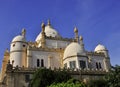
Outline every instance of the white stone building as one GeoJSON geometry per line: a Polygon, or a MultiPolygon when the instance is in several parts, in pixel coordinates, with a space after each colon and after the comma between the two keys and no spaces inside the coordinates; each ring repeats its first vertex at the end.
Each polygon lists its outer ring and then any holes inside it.
{"type": "Polygon", "coordinates": [[[26,31],[27,30],[23,29],[21,35],[15,36],[12,41],[10,47],[10,53],[7,49],[5,52],[2,65],[1,74],[1,80],[2,82],[5,76],[6,68],[6,67],[9,60],[13,67],[19,66],[18,67],[32,68],[47,67],[47,68],[51,67],[52,69],[57,68],[64,68],[62,67],[73,69],[78,69],[83,70],[81,69],[88,70],[102,70],[108,72],[110,67],[110,59],[107,48],[104,46],[100,44],[98,44],[95,48],[95,50],[91,52],[87,51],[84,46],[83,37],[78,35],[78,30],[75,26],[74,32],[75,34],[75,38],[71,39],[72,38],[63,38],[52,26],[49,20],[48,19],[48,24],[46,25],[43,23],[42,22],[41,29],[42,29],[40,33],[34,42],[26,41],[26,31]]]}

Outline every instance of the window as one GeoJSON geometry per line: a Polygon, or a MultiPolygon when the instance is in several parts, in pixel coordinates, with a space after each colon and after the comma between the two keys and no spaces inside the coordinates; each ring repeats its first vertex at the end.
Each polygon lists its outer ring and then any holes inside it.
{"type": "Polygon", "coordinates": [[[15,44],[13,44],[13,47],[15,47],[15,44]]]}
{"type": "Polygon", "coordinates": [[[64,68],[67,68],[67,63],[65,63],[64,66],[64,68]]]}
{"type": "Polygon", "coordinates": [[[82,60],[80,60],[79,63],[81,69],[87,68],[86,67],[86,62],[82,60]]]}
{"type": "Polygon", "coordinates": [[[41,59],[41,67],[44,67],[44,61],[45,60],[41,59]]]}
{"type": "Polygon", "coordinates": [[[23,45],[24,48],[26,45],[23,45]]]}
{"type": "Polygon", "coordinates": [[[99,67],[101,70],[102,66],[101,68],[101,63],[99,61],[99,67]]]}
{"type": "Polygon", "coordinates": [[[37,59],[37,67],[40,67],[40,61],[41,60],[37,59]]]}
{"type": "Polygon", "coordinates": [[[76,68],[76,62],[74,61],[70,61],[70,68],[76,68]]]}
{"type": "Polygon", "coordinates": [[[31,75],[27,74],[25,76],[25,82],[29,82],[30,80],[30,76],[31,75]]]}
{"type": "Polygon", "coordinates": [[[96,61],[96,68],[99,69],[98,63],[96,61]]]}
{"type": "Polygon", "coordinates": [[[96,62],[96,69],[101,69],[102,67],[101,68],[101,63],[99,62],[100,63],[96,62]]]}

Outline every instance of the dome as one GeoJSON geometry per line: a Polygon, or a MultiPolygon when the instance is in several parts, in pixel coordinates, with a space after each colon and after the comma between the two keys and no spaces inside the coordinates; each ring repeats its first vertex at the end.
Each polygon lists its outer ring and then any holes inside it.
{"type": "Polygon", "coordinates": [[[73,42],[67,46],[64,52],[64,58],[66,58],[74,55],[81,54],[79,55],[84,55],[84,51],[80,45],[79,43],[73,42]]]}
{"type": "Polygon", "coordinates": [[[12,41],[13,42],[20,41],[25,42],[26,40],[24,36],[20,35],[19,35],[15,37],[14,37],[12,41]]]}
{"type": "MultiPolygon", "coordinates": [[[[45,27],[45,35],[48,37],[60,37],[60,36],[56,30],[54,29],[49,25],[48,25],[46,26],[45,27]]],[[[35,41],[39,41],[41,38],[42,37],[41,32],[37,37],[35,41]]]]}
{"type": "Polygon", "coordinates": [[[106,47],[100,44],[98,44],[95,49],[94,51],[96,52],[103,51],[108,50],[105,48],[106,47]]]}
{"type": "Polygon", "coordinates": [[[60,37],[60,36],[57,31],[50,26],[46,26],[45,28],[45,32],[46,36],[51,37],[49,36],[54,37],[60,37]]]}

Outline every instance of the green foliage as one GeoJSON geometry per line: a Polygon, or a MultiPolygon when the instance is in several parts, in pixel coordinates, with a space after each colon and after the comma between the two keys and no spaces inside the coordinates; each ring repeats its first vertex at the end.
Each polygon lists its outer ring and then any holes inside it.
{"type": "Polygon", "coordinates": [[[48,86],[54,82],[56,83],[60,82],[64,82],[68,81],[71,77],[66,71],[59,71],[61,70],[52,71],[51,69],[41,68],[39,69],[34,73],[33,78],[30,84],[31,86],[32,87],[44,87],[48,86]]]}
{"type": "Polygon", "coordinates": [[[120,87],[120,66],[116,65],[117,66],[113,67],[112,68],[107,74],[105,77],[105,78],[97,80],[92,80],[88,83],[88,87],[120,87]]]}
{"type": "Polygon", "coordinates": [[[120,87],[120,66],[116,65],[117,66],[113,67],[112,68],[105,78],[109,87],[120,87]]]}
{"type": "Polygon", "coordinates": [[[53,83],[54,76],[53,72],[54,73],[53,71],[45,68],[40,68],[42,69],[39,69],[34,73],[33,78],[31,82],[31,86],[34,87],[46,87],[46,85],[51,85],[49,84],[53,83]]]}
{"type": "Polygon", "coordinates": [[[93,80],[89,81],[88,85],[87,83],[88,87],[107,87],[105,79],[99,79],[97,80],[93,80]]]}
{"type": "Polygon", "coordinates": [[[49,86],[50,87],[86,87],[86,85],[85,84],[73,79],[68,80],[70,81],[59,83],[54,83],[49,86]]]}

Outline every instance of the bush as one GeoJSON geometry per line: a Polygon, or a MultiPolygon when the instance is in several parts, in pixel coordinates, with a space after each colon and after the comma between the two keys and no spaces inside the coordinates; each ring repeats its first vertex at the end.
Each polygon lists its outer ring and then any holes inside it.
{"type": "Polygon", "coordinates": [[[52,69],[41,68],[39,69],[34,73],[32,81],[30,83],[31,87],[44,87],[48,86],[54,82],[55,83],[61,82],[65,82],[69,80],[70,78],[71,80],[71,76],[66,72],[68,71],[59,71],[61,70],[54,71],[50,70],[52,69]]]}
{"type": "Polygon", "coordinates": [[[83,83],[79,81],[74,79],[71,79],[66,82],[58,83],[54,83],[47,87],[85,87],[87,86],[83,83]]]}

